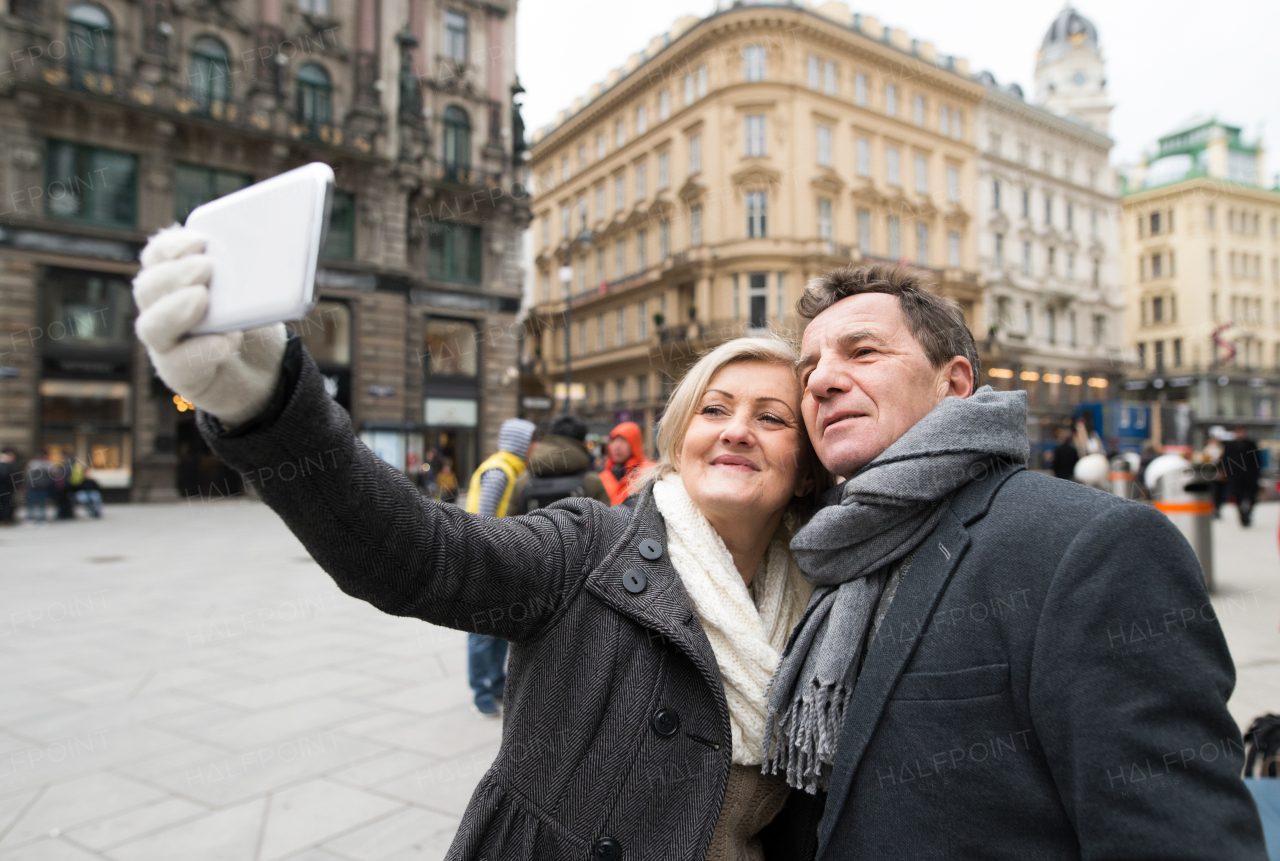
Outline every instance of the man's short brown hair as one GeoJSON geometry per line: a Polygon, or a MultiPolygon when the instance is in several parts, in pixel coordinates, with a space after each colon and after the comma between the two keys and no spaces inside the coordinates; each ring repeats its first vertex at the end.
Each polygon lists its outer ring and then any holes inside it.
{"type": "Polygon", "coordinates": [[[973,336],[966,324],[959,304],[930,291],[921,271],[884,263],[836,269],[814,280],[808,284],[798,304],[799,315],[811,320],[844,298],[865,293],[883,293],[897,297],[910,331],[920,344],[931,366],[938,369],[957,355],[966,358],[972,366],[975,392],[981,378],[979,357],[973,336]]]}

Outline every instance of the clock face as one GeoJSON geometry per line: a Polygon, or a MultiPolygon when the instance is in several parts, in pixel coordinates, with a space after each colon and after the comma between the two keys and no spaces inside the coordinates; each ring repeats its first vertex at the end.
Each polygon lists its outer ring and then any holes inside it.
{"type": "Polygon", "coordinates": [[[1078,70],[1071,78],[1072,83],[1077,86],[1081,86],[1085,84],[1087,79],[1084,73],[1078,70]]]}

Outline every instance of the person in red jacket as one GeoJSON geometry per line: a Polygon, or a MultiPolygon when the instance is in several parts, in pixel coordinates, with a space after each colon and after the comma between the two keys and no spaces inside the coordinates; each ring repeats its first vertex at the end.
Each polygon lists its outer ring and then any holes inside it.
{"type": "Polygon", "coordinates": [[[644,457],[641,431],[638,425],[632,422],[622,422],[612,430],[606,449],[608,457],[605,468],[600,474],[600,478],[613,506],[622,504],[630,494],[635,475],[654,464],[644,457]]]}

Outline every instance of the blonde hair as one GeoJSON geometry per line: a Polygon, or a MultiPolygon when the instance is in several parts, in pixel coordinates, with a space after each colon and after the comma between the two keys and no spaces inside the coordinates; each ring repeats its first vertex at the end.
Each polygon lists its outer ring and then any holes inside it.
{"type": "MultiPolygon", "coordinates": [[[[759,362],[784,366],[793,371],[798,363],[799,355],[794,343],[781,337],[742,337],[727,342],[706,353],[682,378],[670,396],[657,430],[658,461],[636,479],[633,493],[638,493],[650,484],[678,472],[677,466],[686,433],[703,397],[716,375],[728,365],[746,362],[759,362]]],[[[814,492],[802,500],[798,498],[791,508],[797,513],[808,514],[818,496],[833,484],[833,477],[820,463],[809,440],[802,416],[796,415],[803,455],[802,466],[814,479],[814,492]]]]}

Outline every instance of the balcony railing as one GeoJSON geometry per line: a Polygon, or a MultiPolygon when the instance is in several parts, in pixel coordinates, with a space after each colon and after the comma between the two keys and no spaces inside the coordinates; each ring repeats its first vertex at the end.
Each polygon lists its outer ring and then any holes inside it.
{"type": "MultiPolygon", "coordinates": [[[[177,118],[193,118],[259,133],[272,133],[273,119],[271,112],[237,99],[218,98],[206,91],[176,86],[157,87],[137,77],[90,69],[68,58],[61,61],[49,61],[39,66],[34,81],[37,85],[82,92],[167,113],[177,118]]],[[[291,118],[286,129],[289,137],[316,141],[329,146],[349,148],[369,153],[373,143],[365,138],[347,138],[338,124],[301,122],[291,118]]],[[[21,85],[23,78],[14,82],[21,85]]]]}
{"type": "Polygon", "coordinates": [[[467,165],[446,165],[438,163],[432,163],[430,173],[432,179],[447,184],[468,188],[477,188],[500,189],[502,184],[502,174],[484,170],[467,165]]]}

